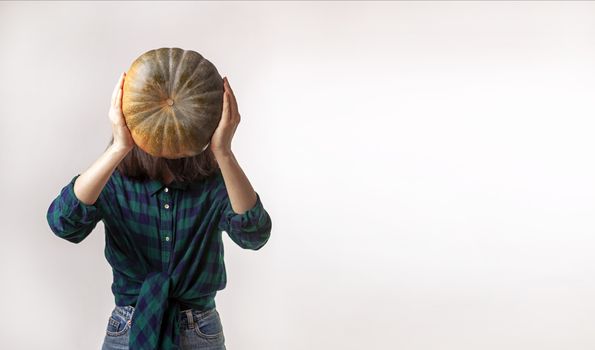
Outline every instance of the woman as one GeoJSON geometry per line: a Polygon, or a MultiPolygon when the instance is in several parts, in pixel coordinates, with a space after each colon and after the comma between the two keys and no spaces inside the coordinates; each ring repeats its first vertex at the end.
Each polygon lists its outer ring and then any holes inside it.
{"type": "Polygon", "coordinates": [[[224,77],[224,95],[222,116],[206,150],[197,156],[178,159],[154,158],[135,145],[122,113],[122,89],[125,76],[123,72],[113,92],[109,115],[112,125],[113,137],[105,152],[84,172],[73,177],[51,204],[47,214],[48,223],[55,235],[74,243],[79,243],[91,232],[100,220],[104,222],[106,238],[105,255],[112,268],[114,279],[111,287],[116,304],[108,320],[102,349],[226,349],[221,320],[214,301],[217,290],[225,289],[226,277],[223,255],[222,231],[226,231],[234,242],[243,248],[258,250],[269,240],[272,222],[260,199],[240,167],[231,149],[231,141],[240,119],[236,100],[228,81],[224,77]]]}

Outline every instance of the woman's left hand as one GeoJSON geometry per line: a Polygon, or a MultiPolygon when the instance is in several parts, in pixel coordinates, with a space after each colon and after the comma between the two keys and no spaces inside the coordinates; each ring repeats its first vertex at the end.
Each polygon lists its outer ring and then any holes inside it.
{"type": "Polygon", "coordinates": [[[240,116],[238,109],[237,102],[227,79],[227,77],[223,78],[224,84],[224,92],[222,116],[216,129],[210,140],[209,148],[213,153],[216,158],[226,156],[231,153],[231,142],[236,129],[240,121],[240,116]]]}

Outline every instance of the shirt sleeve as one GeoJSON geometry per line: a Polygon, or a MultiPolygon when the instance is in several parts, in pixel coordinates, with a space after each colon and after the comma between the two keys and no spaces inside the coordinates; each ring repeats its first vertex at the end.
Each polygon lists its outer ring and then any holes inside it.
{"type": "Polygon", "coordinates": [[[237,213],[233,211],[227,191],[223,185],[219,191],[222,202],[223,201],[221,217],[218,226],[219,230],[226,231],[232,240],[241,247],[245,249],[257,250],[266,244],[270,236],[272,225],[271,219],[264,207],[258,192],[256,192],[257,199],[255,205],[248,210],[242,213],[237,213]]]}
{"type": "Polygon", "coordinates": [[[67,185],[63,187],[60,193],[51,203],[47,212],[47,221],[53,233],[59,237],[74,243],[79,243],[89,235],[103,216],[98,204],[102,199],[102,194],[94,204],[88,205],[79,200],[74,191],[74,182],[81,175],[77,173],[67,185]]]}

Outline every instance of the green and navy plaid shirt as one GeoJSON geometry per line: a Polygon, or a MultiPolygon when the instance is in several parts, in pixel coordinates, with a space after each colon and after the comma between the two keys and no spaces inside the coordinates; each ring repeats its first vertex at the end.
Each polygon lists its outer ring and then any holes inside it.
{"type": "Polygon", "coordinates": [[[215,307],[215,293],[226,286],[222,231],[226,231],[232,240],[242,248],[255,250],[259,249],[269,240],[272,222],[257,192],[257,202],[252,208],[241,214],[233,212],[220,168],[211,176],[195,183],[173,182],[167,185],[157,180],[140,181],[124,176],[116,168],[95,203],[88,205],[80,201],[74,194],[74,183],[79,174],[75,175],[48,207],[47,218],[50,228],[57,236],[74,243],[79,243],[87,237],[99,221],[103,221],[105,229],[105,256],[113,271],[113,282],[111,286],[116,305],[132,305],[136,308],[131,322],[130,339],[130,349],[179,349],[179,312],[185,308],[204,310],[215,307]]]}

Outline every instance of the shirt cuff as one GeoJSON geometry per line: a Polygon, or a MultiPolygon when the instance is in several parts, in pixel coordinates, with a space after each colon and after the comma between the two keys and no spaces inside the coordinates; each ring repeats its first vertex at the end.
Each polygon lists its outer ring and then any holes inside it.
{"type": "Polygon", "coordinates": [[[234,232],[244,232],[248,233],[257,231],[261,227],[265,225],[267,221],[267,215],[260,198],[259,194],[255,191],[257,197],[255,205],[253,207],[242,213],[235,213],[233,210],[228,196],[226,207],[224,213],[224,217],[227,222],[230,229],[234,232]]]}
{"type": "Polygon", "coordinates": [[[61,193],[62,214],[74,221],[78,221],[82,223],[85,223],[94,221],[99,213],[99,210],[95,203],[90,205],[82,202],[76,195],[74,191],[74,184],[76,180],[81,174],[77,174],[72,179],[63,189],[61,193]]]}

